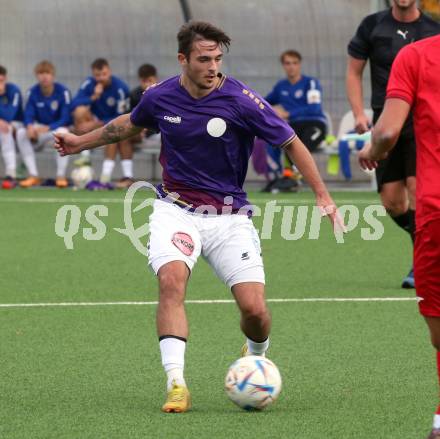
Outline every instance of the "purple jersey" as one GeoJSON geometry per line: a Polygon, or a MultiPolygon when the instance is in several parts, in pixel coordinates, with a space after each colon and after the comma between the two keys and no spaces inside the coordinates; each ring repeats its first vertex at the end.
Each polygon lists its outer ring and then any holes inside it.
{"type": "Polygon", "coordinates": [[[294,139],[295,133],[287,123],[278,117],[269,104],[258,94],[236,79],[222,75],[216,88],[208,95],[199,99],[193,98],[182,85],[179,75],[152,86],[145,91],[140,102],[131,113],[131,121],[134,125],[160,131],[162,142],[160,161],[163,168],[163,184],[158,188],[162,194],[173,192],[179,194],[179,202],[196,208],[202,205],[212,205],[220,212],[224,204],[225,197],[233,197],[232,209],[235,211],[248,204],[243,186],[255,137],[261,138],[272,145],[285,146],[294,139]]]}

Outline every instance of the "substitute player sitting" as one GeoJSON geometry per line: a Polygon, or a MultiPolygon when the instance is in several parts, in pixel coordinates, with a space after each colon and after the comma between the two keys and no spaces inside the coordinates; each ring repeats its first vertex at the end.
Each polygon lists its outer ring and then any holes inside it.
{"type": "Polygon", "coordinates": [[[137,107],[128,115],[121,116],[99,129],[79,137],[72,134],[58,134],[55,146],[62,156],[134,136],[146,127],[161,131],[162,145],[160,160],[163,167],[163,183],[158,187],[159,199],[155,201],[150,221],[149,263],[159,280],[159,303],[157,311],[157,328],[162,361],[167,377],[168,396],[162,410],[166,412],[184,412],[190,408],[191,401],[184,377],[184,358],[188,332],[188,325],[184,305],[186,289],[190,274],[199,256],[203,256],[213,268],[219,278],[230,288],[237,302],[241,315],[241,328],[247,338],[245,350],[250,354],[264,355],[268,347],[271,319],[265,300],[264,284],[265,280],[259,237],[248,215],[249,205],[243,186],[255,136],[285,149],[301,171],[315,192],[317,205],[329,214],[333,222],[337,218],[334,203],[321,179],[311,155],[288,124],[277,116],[271,107],[263,98],[239,81],[220,72],[224,48],[229,46],[230,38],[220,29],[207,22],[190,22],[182,27],[178,34],[178,59],[183,73],[147,89],[137,107]]]}
{"type": "MultiPolygon", "coordinates": [[[[17,142],[18,148],[29,175],[26,179],[20,182],[20,186],[26,188],[41,184],[38,172],[35,154],[35,150],[41,150],[47,145],[53,145],[53,132],[68,132],[68,128],[71,124],[70,108],[71,100],[70,92],[66,86],[55,81],[55,67],[51,62],[44,60],[37,64],[34,70],[38,81],[29,91],[24,113],[24,128],[17,129],[17,142]]],[[[56,186],[63,189],[69,185],[66,177],[66,171],[69,158],[56,156],[56,186]]]]}
{"type": "Polygon", "coordinates": [[[16,147],[13,134],[14,126],[21,125],[23,120],[22,96],[20,90],[15,84],[8,82],[6,67],[0,66],[0,140],[1,152],[5,166],[5,178],[2,183],[2,189],[13,189],[16,185],[16,147]]]}
{"type": "MultiPolygon", "coordinates": [[[[108,122],[119,115],[124,114],[128,108],[129,89],[125,82],[113,75],[108,60],[99,57],[91,64],[92,76],[86,79],[81,86],[73,101],[75,131],[80,134],[90,131],[108,122]]],[[[116,153],[120,153],[123,177],[116,186],[123,188],[129,186],[133,180],[133,148],[130,142],[123,140],[119,142],[108,144],[105,149],[105,159],[103,163],[100,180],[103,189],[110,183],[115,163],[116,153]]]]}
{"type": "MultiPolygon", "coordinates": [[[[405,47],[399,53],[393,65],[388,83],[385,106],[374,128],[372,145],[363,149],[359,155],[361,166],[366,169],[375,169],[378,165],[378,161],[386,158],[395,146],[411,109],[413,110],[414,127],[417,144],[416,235],[414,251],[414,269],[416,290],[420,313],[424,316],[429,328],[433,345],[437,350],[437,368],[440,376],[440,90],[439,86],[440,70],[440,36],[435,36],[405,47]]],[[[432,431],[428,439],[440,439],[440,404],[436,412],[432,431]]]]}

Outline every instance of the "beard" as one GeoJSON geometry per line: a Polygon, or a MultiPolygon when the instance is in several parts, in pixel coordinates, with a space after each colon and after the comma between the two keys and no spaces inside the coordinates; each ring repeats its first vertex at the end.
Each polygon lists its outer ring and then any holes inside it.
{"type": "Polygon", "coordinates": [[[407,4],[400,4],[399,0],[395,0],[394,3],[395,6],[399,9],[403,11],[405,11],[413,7],[413,6],[416,2],[415,0],[410,2],[407,4]]]}

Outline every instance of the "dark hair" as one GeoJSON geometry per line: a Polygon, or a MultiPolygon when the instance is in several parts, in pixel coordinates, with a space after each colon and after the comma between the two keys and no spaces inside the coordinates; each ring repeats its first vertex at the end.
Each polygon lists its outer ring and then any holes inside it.
{"type": "Polygon", "coordinates": [[[219,46],[224,46],[228,51],[231,40],[229,36],[222,30],[207,22],[199,21],[190,21],[182,26],[177,34],[178,46],[178,52],[184,54],[187,59],[189,58],[192,47],[194,41],[205,40],[215,41],[219,46]]]}
{"type": "Polygon", "coordinates": [[[291,49],[284,51],[280,56],[280,61],[283,65],[284,61],[284,58],[288,56],[291,57],[297,58],[301,63],[302,59],[302,55],[296,50],[291,49]]]}
{"type": "Polygon", "coordinates": [[[97,58],[92,62],[91,67],[92,70],[101,70],[105,67],[109,67],[109,62],[104,58],[97,58]]]}
{"type": "Polygon", "coordinates": [[[0,65],[0,76],[6,76],[7,74],[7,69],[3,66],[0,65]]]}
{"type": "Polygon", "coordinates": [[[153,65],[149,64],[142,64],[138,69],[138,77],[143,79],[155,76],[157,76],[157,71],[155,67],[153,65]]]}

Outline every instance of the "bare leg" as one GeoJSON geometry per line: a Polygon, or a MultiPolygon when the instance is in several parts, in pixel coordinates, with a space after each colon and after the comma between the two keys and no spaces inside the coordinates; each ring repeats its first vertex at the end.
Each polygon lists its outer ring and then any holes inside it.
{"type": "Polygon", "coordinates": [[[187,319],[184,306],[184,302],[186,291],[186,287],[189,276],[189,270],[185,263],[181,261],[174,261],[164,265],[160,268],[158,273],[159,287],[159,303],[157,311],[157,332],[159,337],[166,335],[175,335],[186,339],[189,333],[187,319]]]}
{"type": "Polygon", "coordinates": [[[271,318],[265,300],[264,284],[256,282],[245,282],[237,284],[232,287],[232,292],[234,296],[241,313],[241,328],[245,335],[254,342],[261,343],[268,339],[271,325],[271,318]]]}
{"type": "Polygon", "coordinates": [[[391,217],[396,217],[403,214],[408,211],[409,205],[408,192],[404,181],[403,180],[399,181],[391,182],[383,184],[380,194],[383,205],[391,217]]]}

